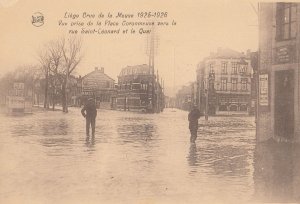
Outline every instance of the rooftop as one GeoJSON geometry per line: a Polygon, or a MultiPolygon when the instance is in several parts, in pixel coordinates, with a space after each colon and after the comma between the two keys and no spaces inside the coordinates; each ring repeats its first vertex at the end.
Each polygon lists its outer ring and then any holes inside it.
{"type": "Polygon", "coordinates": [[[141,64],[143,65],[128,66],[122,69],[119,75],[119,76],[123,76],[136,74],[141,75],[146,75],[150,73],[149,66],[146,64],[141,64]]]}
{"type": "Polygon", "coordinates": [[[217,52],[212,52],[208,58],[247,58],[251,56],[249,56],[250,54],[250,50],[247,50],[247,52],[245,55],[243,52],[239,52],[228,48],[218,48],[217,52]]]}
{"type": "Polygon", "coordinates": [[[116,81],[104,73],[104,69],[102,66],[100,69],[97,67],[95,67],[95,70],[91,72],[84,76],[83,75],[83,79],[92,78],[90,77],[95,78],[97,78],[97,80],[111,80],[116,81]]]}

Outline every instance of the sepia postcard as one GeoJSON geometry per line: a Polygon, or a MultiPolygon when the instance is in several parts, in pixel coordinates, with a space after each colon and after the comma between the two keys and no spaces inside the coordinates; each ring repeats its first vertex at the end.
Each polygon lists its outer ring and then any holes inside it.
{"type": "Polygon", "coordinates": [[[0,204],[72,204],[91,203],[169,204],[200,203],[300,203],[300,198],[300,70],[300,2],[287,2],[240,0],[87,0],[45,1],[35,0],[0,0],[0,204]]]}

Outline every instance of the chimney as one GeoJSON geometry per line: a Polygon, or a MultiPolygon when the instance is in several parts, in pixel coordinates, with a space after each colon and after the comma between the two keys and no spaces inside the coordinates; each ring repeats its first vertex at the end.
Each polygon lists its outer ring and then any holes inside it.
{"type": "Polygon", "coordinates": [[[95,71],[98,71],[99,70],[98,67],[95,67],[95,71]]]}
{"type": "Polygon", "coordinates": [[[103,73],[104,73],[104,68],[102,66],[100,71],[103,73]]]}

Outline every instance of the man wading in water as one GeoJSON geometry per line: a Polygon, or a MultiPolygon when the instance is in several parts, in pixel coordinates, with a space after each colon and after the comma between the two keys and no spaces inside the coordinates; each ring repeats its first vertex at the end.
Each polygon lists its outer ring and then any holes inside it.
{"type": "Polygon", "coordinates": [[[197,137],[198,123],[198,119],[200,118],[201,114],[198,108],[194,105],[188,115],[189,125],[190,132],[191,134],[190,141],[191,143],[195,143],[197,137]]]}
{"type": "Polygon", "coordinates": [[[86,118],[86,134],[88,138],[89,136],[89,131],[91,125],[92,131],[92,135],[94,138],[95,132],[95,120],[97,115],[97,111],[95,101],[93,98],[89,98],[85,105],[84,106],[81,111],[82,115],[86,118]]]}

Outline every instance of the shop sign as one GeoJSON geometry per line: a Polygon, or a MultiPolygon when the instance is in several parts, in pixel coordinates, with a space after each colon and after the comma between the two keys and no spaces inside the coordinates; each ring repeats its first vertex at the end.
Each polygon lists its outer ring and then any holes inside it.
{"type": "Polygon", "coordinates": [[[295,46],[287,45],[289,46],[284,46],[275,48],[274,57],[274,64],[278,64],[291,63],[295,61],[295,46]]]}
{"type": "Polygon", "coordinates": [[[259,105],[262,106],[268,106],[269,104],[268,91],[269,93],[268,86],[268,74],[263,74],[259,75],[259,105]]]}

